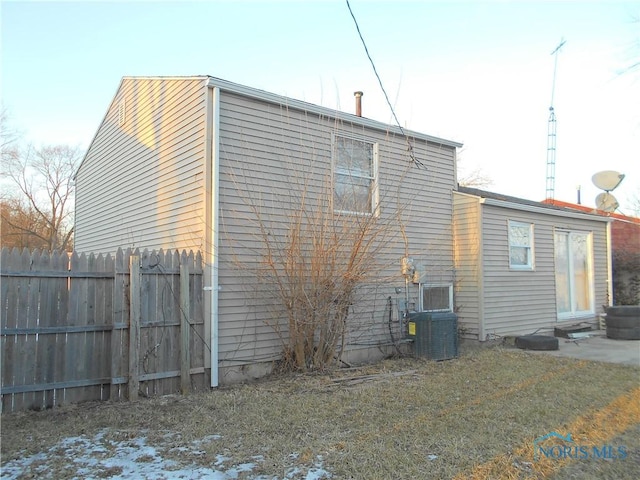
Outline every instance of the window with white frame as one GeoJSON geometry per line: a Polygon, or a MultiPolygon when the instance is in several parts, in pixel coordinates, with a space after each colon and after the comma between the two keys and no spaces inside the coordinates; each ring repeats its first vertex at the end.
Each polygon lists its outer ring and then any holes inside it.
{"type": "Polygon", "coordinates": [[[534,266],[534,224],[514,221],[508,221],[508,227],[509,249],[509,265],[511,269],[524,270],[533,270],[534,266]]]}
{"type": "Polygon", "coordinates": [[[592,256],[592,238],[591,233],[556,230],[554,234],[556,297],[558,319],[563,319],[594,314],[592,256]]]}
{"type": "Polygon", "coordinates": [[[420,284],[420,310],[427,312],[453,312],[453,284],[420,284]]]}
{"type": "Polygon", "coordinates": [[[378,184],[377,180],[378,168],[378,144],[365,140],[347,136],[333,135],[333,211],[360,214],[376,214],[378,206],[378,184]]]}

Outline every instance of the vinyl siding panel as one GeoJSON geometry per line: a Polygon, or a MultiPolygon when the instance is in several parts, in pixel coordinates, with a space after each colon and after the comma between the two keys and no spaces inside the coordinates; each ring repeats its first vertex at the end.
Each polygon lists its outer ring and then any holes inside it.
{"type": "Polygon", "coordinates": [[[600,305],[606,304],[607,281],[606,222],[569,218],[546,214],[516,210],[486,204],[482,207],[484,284],[483,306],[486,332],[490,336],[499,336],[552,331],[558,324],[556,310],[554,246],[554,229],[564,229],[592,233],[593,243],[593,261],[595,312],[593,316],[568,320],[562,323],[578,323],[582,321],[592,321],[600,311],[600,305]],[[508,225],[509,220],[534,224],[534,242],[535,268],[531,271],[509,270],[508,225]]]}
{"type": "MultiPolygon", "coordinates": [[[[277,303],[251,273],[257,266],[265,245],[256,235],[257,221],[254,207],[258,210],[274,242],[284,241],[287,227],[305,191],[307,205],[317,205],[332,178],[332,133],[354,135],[379,144],[380,219],[393,225],[386,240],[387,244],[375,265],[376,281],[361,288],[350,312],[347,342],[347,355],[379,346],[390,346],[388,297],[392,297],[393,328],[398,329],[395,287],[404,287],[404,279],[400,274],[400,258],[406,254],[399,225],[392,221],[399,209],[408,241],[407,253],[428,266],[432,281],[453,281],[452,206],[451,194],[455,177],[455,149],[419,140],[413,144],[415,155],[428,169],[419,169],[409,161],[405,138],[358,126],[356,116],[353,123],[289,108],[223,91],[220,108],[220,229],[219,304],[220,366],[233,367],[259,361],[273,361],[280,357],[282,347],[279,335],[273,328],[274,322],[283,327],[282,334],[286,337],[284,317],[277,303]]],[[[417,301],[418,285],[411,285],[411,299],[417,301]]]]}
{"type": "Polygon", "coordinates": [[[76,249],[80,251],[113,252],[119,247],[204,249],[204,184],[206,91],[204,78],[179,79],[161,78],[124,78],[106,115],[76,176],[76,249]],[[126,122],[119,124],[119,107],[124,101],[126,122]]]}
{"type": "Polygon", "coordinates": [[[479,198],[454,192],[454,235],[456,276],[455,287],[455,304],[459,327],[463,336],[477,339],[482,336],[481,331],[481,290],[483,285],[482,270],[482,232],[480,226],[480,214],[481,208],[479,198]]]}
{"type": "MultiPolygon", "coordinates": [[[[413,162],[407,153],[407,140],[399,134],[362,126],[356,116],[350,121],[301,110],[221,89],[218,130],[219,194],[218,270],[219,361],[222,384],[249,365],[277,360],[282,354],[282,337],[287,335],[283,319],[282,309],[255,273],[265,246],[259,238],[256,210],[275,243],[284,241],[291,218],[300,203],[304,191],[306,204],[317,205],[332,184],[332,134],[355,136],[379,145],[379,165],[380,223],[392,225],[380,243],[384,245],[371,268],[376,274],[360,289],[350,311],[346,349],[347,357],[373,352],[392,352],[389,316],[391,312],[393,329],[399,336],[398,299],[405,295],[395,293],[396,286],[404,289],[405,281],[400,272],[400,258],[407,254],[426,267],[429,282],[453,282],[452,191],[455,180],[455,147],[421,139],[410,139],[417,162],[413,162]]],[[[147,248],[191,248],[209,252],[204,229],[207,205],[205,157],[208,150],[206,126],[207,104],[206,77],[190,79],[124,78],[77,175],[76,244],[82,251],[109,252],[126,245],[147,248]],[[118,124],[118,106],[122,100],[126,106],[126,123],[118,124]]],[[[410,284],[410,300],[418,305],[418,285],[410,284]]]]}

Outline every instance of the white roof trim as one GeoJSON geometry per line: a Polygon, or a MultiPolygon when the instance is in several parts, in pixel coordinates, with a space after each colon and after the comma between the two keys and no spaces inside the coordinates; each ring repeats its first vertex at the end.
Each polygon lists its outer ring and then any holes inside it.
{"type": "MultiPolygon", "coordinates": [[[[213,77],[208,77],[208,88],[218,87],[222,90],[280,105],[285,105],[290,108],[338,119],[359,124],[366,127],[387,132],[393,132],[402,136],[402,132],[399,127],[387,124],[370,119],[339,111],[283,96],[254,88],[245,86],[221,79],[213,77]]],[[[462,143],[444,139],[405,129],[404,132],[409,137],[456,148],[463,147],[462,143]]]]}
{"type": "Polygon", "coordinates": [[[587,213],[573,212],[564,210],[560,210],[517,203],[513,202],[503,201],[490,198],[477,197],[480,198],[480,203],[488,205],[541,214],[550,215],[561,217],[607,222],[608,223],[612,221],[611,217],[604,217],[600,215],[595,215],[587,213]]]}

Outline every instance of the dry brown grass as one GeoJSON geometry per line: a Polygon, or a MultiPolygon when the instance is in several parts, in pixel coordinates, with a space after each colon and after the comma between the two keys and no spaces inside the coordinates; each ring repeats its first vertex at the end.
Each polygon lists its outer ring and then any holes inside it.
{"type": "MultiPolygon", "coordinates": [[[[453,361],[433,362],[416,359],[395,359],[357,369],[340,370],[325,374],[281,376],[256,383],[223,388],[204,394],[147,399],[134,403],[87,404],[47,411],[2,416],[2,462],[49,450],[66,437],[84,435],[91,437],[104,429],[115,439],[133,439],[144,433],[149,445],[164,446],[167,455],[183,465],[213,466],[223,454],[227,464],[257,463],[250,475],[281,479],[296,466],[302,474],[319,462],[335,478],[376,479],[469,478],[474,468],[531,445],[534,439],[551,431],[563,432],[639,386],[640,370],[634,367],[579,361],[500,348],[470,352],[453,361]],[[201,445],[202,455],[195,456],[181,450],[167,448],[185,446],[213,434],[221,437],[201,445]]],[[[596,460],[571,462],[552,473],[557,478],[636,478],[640,462],[640,427],[635,423],[606,441],[627,447],[628,458],[614,461],[596,460]]],[[[53,478],[66,478],[71,461],[63,455],[46,461],[53,478]]],[[[490,478],[545,478],[525,466],[506,475],[493,473],[490,478]]]]}

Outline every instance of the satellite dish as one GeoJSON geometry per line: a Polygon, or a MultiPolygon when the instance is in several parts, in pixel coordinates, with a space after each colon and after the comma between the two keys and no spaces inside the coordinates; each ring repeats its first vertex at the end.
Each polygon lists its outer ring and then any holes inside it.
{"type": "Polygon", "coordinates": [[[596,195],[596,204],[598,209],[607,212],[614,212],[619,206],[617,199],[613,195],[608,192],[604,192],[596,195]]]}
{"type": "Polygon", "coordinates": [[[625,175],[615,171],[602,171],[597,173],[592,176],[592,181],[594,185],[598,188],[607,192],[613,191],[622,181],[624,179],[625,175]]]}

